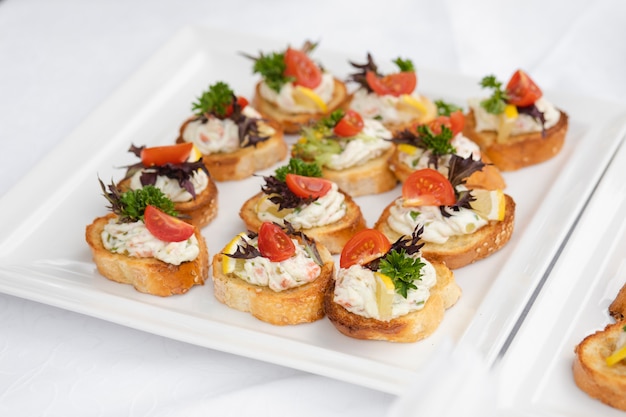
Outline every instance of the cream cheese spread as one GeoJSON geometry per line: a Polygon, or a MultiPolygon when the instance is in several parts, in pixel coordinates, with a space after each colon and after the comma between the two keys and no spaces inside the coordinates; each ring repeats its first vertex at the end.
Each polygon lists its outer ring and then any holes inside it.
{"type": "MultiPolygon", "coordinates": [[[[265,82],[261,82],[260,89],[260,95],[266,100],[276,105],[285,112],[294,113],[317,113],[317,109],[301,105],[296,102],[293,94],[295,86],[293,83],[287,83],[282,86],[279,92],[277,92],[268,86],[265,82]]],[[[334,92],[334,78],[332,74],[324,72],[320,84],[312,90],[318,96],[327,104],[332,100],[334,92]]]]}
{"type": "MultiPolygon", "coordinates": [[[[362,87],[355,92],[350,105],[350,108],[360,113],[363,118],[376,118],[385,124],[392,123],[404,123],[415,119],[416,115],[414,111],[409,110],[405,110],[406,106],[402,106],[400,97],[396,97],[391,95],[379,95],[375,93],[370,93],[362,87]]],[[[410,95],[418,101],[422,101],[422,97],[415,91],[410,95]]]]}
{"type": "Polygon", "coordinates": [[[363,130],[357,135],[342,142],[342,152],[331,156],[325,166],[331,169],[337,170],[341,170],[360,165],[381,155],[393,145],[389,140],[392,136],[391,132],[379,121],[372,119],[365,119],[363,130]]]}
{"type": "MultiPolygon", "coordinates": [[[[346,269],[339,269],[335,284],[334,301],[353,313],[365,317],[380,320],[376,298],[376,279],[373,271],[358,265],[354,265],[346,269]]],[[[421,260],[425,265],[421,268],[422,275],[420,279],[413,282],[417,288],[408,290],[406,298],[396,293],[393,300],[391,317],[396,318],[421,309],[430,296],[430,290],[436,283],[437,279],[435,269],[429,262],[422,258],[421,260]]]]}
{"type": "MultiPolygon", "coordinates": [[[[193,197],[187,190],[180,186],[177,180],[170,178],[166,176],[158,175],[154,186],[158,188],[173,202],[184,202],[191,201],[193,197]]],[[[202,170],[198,170],[191,176],[190,180],[194,188],[196,195],[198,195],[208,187],[209,181],[208,175],[202,170]]],[[[150,172],[150,168],[145,169],[137,172],[130,178],[130,189],[135,190],[143,188],[140,178],[143,172],[150,172]]]]}
{"type": "MultiPolygon", "coordinates": [[[[458,133],[450,142],[455,149],[455,154],[463,158],[467,158],[471,156],[473,160],[477,161],[481,159],[481,154],[479,146],[469,138],[465,137],[462,133],[458,133]]],[[[419,148],[415,148],[415,152],[411,154],[404,152],[398,152],[399,161],[415,170],[425,168],[433,168],[428,164],[432,151],[419,148]]],[[[452,155],[448,154],[439,157],[438,162],[438,171],[447,177],[449,161],[452,155]]]]}
{"type": "Polygon", "coordinates": [[[196,236],[192,235],[189,239],[179,242],[166,242],[158,239],[151,234],[142,221],[126,223],[118,223],[115,219],[111,219],[105,226],[101,234],[102,241],[105,248],[111,252],[139,258],[154,258],[173,265],[180,265],[181,263],[194,260],[199,255],[200,249],[196,236]]]}
{"type": "MultiPolygon", "coordinates": [[[[500,117],[486,111],[480,104],[483,98],[472,98],[468,100],[468,105],[473,111],[476,124],[475,131],[497,131],[500,123],[500,117]]],[[[542,132],[542,124],[534,118],[526,114],[520,113],[515,120],[511,133],[512,135],[538,132],[542,132]]],[[[544,114],[545,122],[544,129],[549,129],[557,124],[560,118],[560,111],[551,103],[542,96],[534,103],[538,110],[544,114]]]]}

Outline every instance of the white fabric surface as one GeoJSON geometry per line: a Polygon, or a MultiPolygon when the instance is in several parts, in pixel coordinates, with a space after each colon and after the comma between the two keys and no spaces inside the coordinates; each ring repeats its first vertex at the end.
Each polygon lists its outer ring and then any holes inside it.
{"type": "MultiPolygon", "coordinates": [[[[626,103],[626,3],[620,0],[527,1],[395,0],[329,1],[303,2],[283,0],[173,1],[0,0],[0,197],[49,152],[158,49],[185,25],[198,24],[284,40],[314,38],[337,50],[372,51],[382,59],[410,55],[419,66],[478,77],[494,73],[504,80],[517,68],[525,68],[544,89],[562,90],[626,103]]],[[[7,295],[0,295],[0,416],[246,416],[382,416],[393,410],[394,416],[405,415],[406,398],[394,405],[395,397],[355,385],[167,339],[7,295]]],[[[434,386],[416,381],[416,386],[426,390],[434,386]]]]}

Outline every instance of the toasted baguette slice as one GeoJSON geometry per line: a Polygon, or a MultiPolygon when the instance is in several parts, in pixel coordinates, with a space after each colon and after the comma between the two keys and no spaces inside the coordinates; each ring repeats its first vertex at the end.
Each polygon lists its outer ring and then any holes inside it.
{"type": "Polygon", "coordinates": [[[437,283],[430,291],[430,296],[422,309],[388,321],[381,321],[376,319],[364,317],[350,312],[334,301],[334,294],[335,284],[334,280],[328,288],[324,300],[324,308],[327,316],[333,324],[341,333],[354,338],[372,340],[381,340],[393,342],[414,342],[425,338],[435,331],[443,319],[445,310],[454,305],[461,295],[461,289],[455,282],[453,272],[443,264],[433,263],[437,274],[437,283]]]}
{"type": "MultiPolygon", "coordinates": [[[[481,171],[477,171],[471,174],[466,180],[466,186],[469,188],[480,188],[490,190],[504,189],[506,187],[506,183],[499,169],[486,158],[482,158],[486,165],[484,167],[481,171]]],[[[405,164],[400,161],[399,152],[397,148],[389,160],[389,167],[399,181],[404,182],[409,175],[414,172],[413,168],[405,164]]]]}
{"type": "MultiPolygon", "coordinates": [[[[303,230],[306,235],[318,242],[327,248],[331,254],[339,254],[347,241],[357,232],[365,228],[366,224],[360,208],[349,195],[345,193],[345,203],[347,210],[346,215],[338,222],[324,226],[303,230]]],[[[247,228],[252,231],[258,232],[262,222],[258,217],[256,208],[260,200],[264,197],[264,193],[260,192],[245,202],[241,208],[239,213],[247,228]]]]}
{"type": "MultiPolygon", "coordinates": [[[[228,181],[239,180],[250,177],[256,172],[270,167],[276,163],[282,160],[287,156],[288,148],[285,142],[282,128],[276,123],[269,121],[263,121],[263,123],[267,123],[274,131],[270,138],[253,146],[249,146],[241,148],[233,152],[203,155],[203,161],[210,173],[212,178],[217,181],[228,181]]],[[[181,126],[179,136],[176,141],[178,143],[184,143],[182,135],[186,125],[193,119],[189,119],[181,126]]]]}
{"type": "Polygon", "coordinates": [[[341,170],[335,170],[323,167],[322,170],[322,177],[336,183],[341,190],[353,197],[382,193],[393,189],[397,184],[397,180],[393,173],[389,168],[388,160],[394,152],[394,147],[390,147],[387,151],[376,158],[372,159],[361,165],[341,170]]]}
{"type": "Polygon", "coordinates": [[[334,261],[331,255],[324,246],[318,244],[317,248],[323,263],[320,276],[312,282],[280,292],[276,292],[267,287],[250,284],[232,274],[223,274],[222,260],[225,255],[219,253],[213,257],[212,274],[214,289],[214,294],[218,301],[234,309],[245,312],[249,312],[258,319],[275,325],[289,325],[312,322],[324,318],[323,301],[326,288],[333,279],[334,271],[334,261]]]}
{"type": "Polygon", "coordinates": [[[463,134],[480,146],[484,154],[502,171],[512,171],[543,162],[552,158],[559,153],[562,148],[568,128],[568,115],[561,110],[559,122],[545,132],[545,136],[540,132],[530,133],[510,136],[504,143],[497,143],[497,131],[476,131],[476,123],[473,111],[470,110],[466,118],[463,134]]]}
{"type": "MultiPolygon", "coordinates": [[[[441,262],[451,269],[457,269],[489,256],[500,249],[509,241],[514,229],[515,211],[515,202],[509,195],[505,194],[505,218],[501,221],[492,221],[472,234],[449,237],[447,242],[440,244],[426,241],[422,249],[422,253],[425,258],[433,262],[441,262]]],[[[390,215],[390,209],[394,204],[393,202],[385,208],[374,227],[385,235],[393,242],[402,236],[389,227],[387,220],[390,215]]]]}
{"type": "MultiPolygon", "coordinates": [[[[217,216],[218,210],[218,190],[214,181],[210,178],[207,188],[197,195],[196,198],[187,202],[174,202],[174,209],[181,215],[181,219],[195,226],[200,229],[206,226],[217,216]]],[[[124,179],[117,185],[121,192],[130,190],[130,179],[124,179]]]]}
{"type": "Polygon", "coordinates": [[[574,380],[577,386],[591,396],[612,407],[626,411],[626,363],[622,361],[612,366],[606,365],[606,358],[612,354],[621,330],[626,324],[626,320],[608,325],[603,329],[588,336],[579,344],[575,347],[575,357],[572,365],[574,380]]]}
{"type": "Polygon", "coordinates": [[[348,96],[346,86],[342,81],[334,78],[334,90],[332,99],[327,105],[327,112],[305,113],[289,113],[280,108],[275,104],[268,101],[261,96],[260,91],[261,82],[258,82],[255,89],[255,93],[253,97],[252,106],[266,118],[274,121],[278,123],[286,134],[297,134],[302,126],[312,123],[340,108],[344,108],[347,104],[348,96]]]}
{"type": "Polygon", "coordinates": [[[617,322],[626,318],[626,283],[620,290],[618,294],[614,300],[609,307],[609,313],[617,322]]]}
{"type": "Polygon", "coordinates": [[[94,261],[100,274],[110,280],[121,283],[133,285],[136,290],[140,292],[164,297],[172,295],[186,293],[193,285],[203,285],[208,276],[209,268],[209,257],[207,247],[204,239],[196,227],[195,233],[201,251],[195,260],[177,265],[169,264],[153,258],[138,258],[110,252],[103,246],[101,235],[105,225],[116,215],[110,214],[103,217],[96,218],[93,223],[86,227],[86,240],[91,249],[94,261]]]}

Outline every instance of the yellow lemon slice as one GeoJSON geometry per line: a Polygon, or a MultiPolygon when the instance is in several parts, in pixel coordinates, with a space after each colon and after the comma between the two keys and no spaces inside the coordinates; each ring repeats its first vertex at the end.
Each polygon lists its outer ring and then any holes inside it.
{"type": "Polygon", "coordinates": [[[273,195],[265,194],[257,201],[256,210],[257,213],[261,213],[265,212],[269,214],[274,217],[282,219],[289,213],[293,212],[293,209],[287,209],[279,210],[278,205],[274,204],[270,199],[273,195]]]}
{"type": "Polygon", "coordinates": [[[203,156],[199,149],[197,148],[195,144],[193,144],[190,154],[187,161],[190,162],[194,162],[199,161],[202,157],[203,156]]]}
{"type": "Polygon", "coordinates": [[[425,114],[429,111],[426,106],[422,101],[411,95],[407,94],[403,94],[399,96],[398,106],[399,108],[408,110],[409,111],[413,111],[417,110],[421,114],[425,114]]]}
{"type": "Polygon", "coordinates": [[[612,366],[616,364],[622,360],[626,359],[626,345],[616,351],[611,355],[606,358],[606,362],[608,366],[612,366]]]}
{"type": "MultiPolygon", "coordinates": [[[[233,272],[237,269],[242,267],[243,260],[230,257],[231,256],[222,256],[222,271],[225,275],[233,272]]],[[[225,247],[222,253],[227,254],[231,254],[235,253],[239,242],[246,236],[246,232],[241,232],[230,241],[225,247]]]]}
{"type": "Polygon", "coordinates": [[[383,320],[389,320],[392,316],[392,307],[395,294],[395,287],[390,277],[384,274],[377,272],[374,273],[376,280],[376,301],[380,319],[383,320]]]}
{"type": "Polygon", "coordinates": [[[317,110],[326,113],[328,110],[326,103],[322,100],[320,96],[315,93],[312,89],[298,85],[294,89],[292,94],[295,102],[299,105],[313,110],[317,110]]]}
{"type": "Polygon", "coordinates": [[[415,146],[408,144],[402,143],[404,144],[399,144],[397,147],[398,151],[409,155],[413,155],[417,152],[418,148],[415,146]]]}
{"type": "Polygon", "coordinates": [[[517,107],[509,104],[510,105],[506,105],[504,112],[499,116],[499,124],[497,134],[497,141],[501,143],[506,141],[510,135],[513,128],[518,115],[517,107]]]}
{"type": "Polygon", "coordinates": [[[505,213],[505,198],[502,190],[493,190],[473,189],[472,194],[476,199],[470,203],[470,207],[482,217],[488,220],[496,220],[500,221],[504,219],[505,213]]]}

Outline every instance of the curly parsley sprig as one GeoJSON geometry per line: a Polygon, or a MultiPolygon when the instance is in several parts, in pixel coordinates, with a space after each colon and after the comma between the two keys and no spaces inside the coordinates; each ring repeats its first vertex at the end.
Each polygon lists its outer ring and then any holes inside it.
{"type": "Polygon", "coordinates": [[[160,209],[167,214],[176,217],[180,216],[174,208],[174,203],[157,187],[150,185],[144,187],[136,190],[130,190],[122,193],[116,185],[112,182],[108,187],[108,191],[103,182],[98,179],[105,198],[112,204],[108,207],[111,211],[119,216],[119,221],[123,223],[128,223],[138,221],[143,221],[145,209],[149,204],[160,209]]]}
{"type": "Polygon", "coordinates": [[[495,75],[488,75],[483,78],[480,83],[481,87],[494,89],[493,90],[492,96],[480,102],[480,105],[488,112],[496,115],[503,113],[507,104],[508,96],[506,90],[502,88],[502,83],[496,79],[495,75]]]}
{"type": "Polygon", "coordinates": [[[212,85],[198,97],[196,101],[192,103],[192,111],[199,116],[209,113],[221,117],[225,117],[227,107],[236,100],[233,90],[224,82],[220,81],[212,85]]]}

